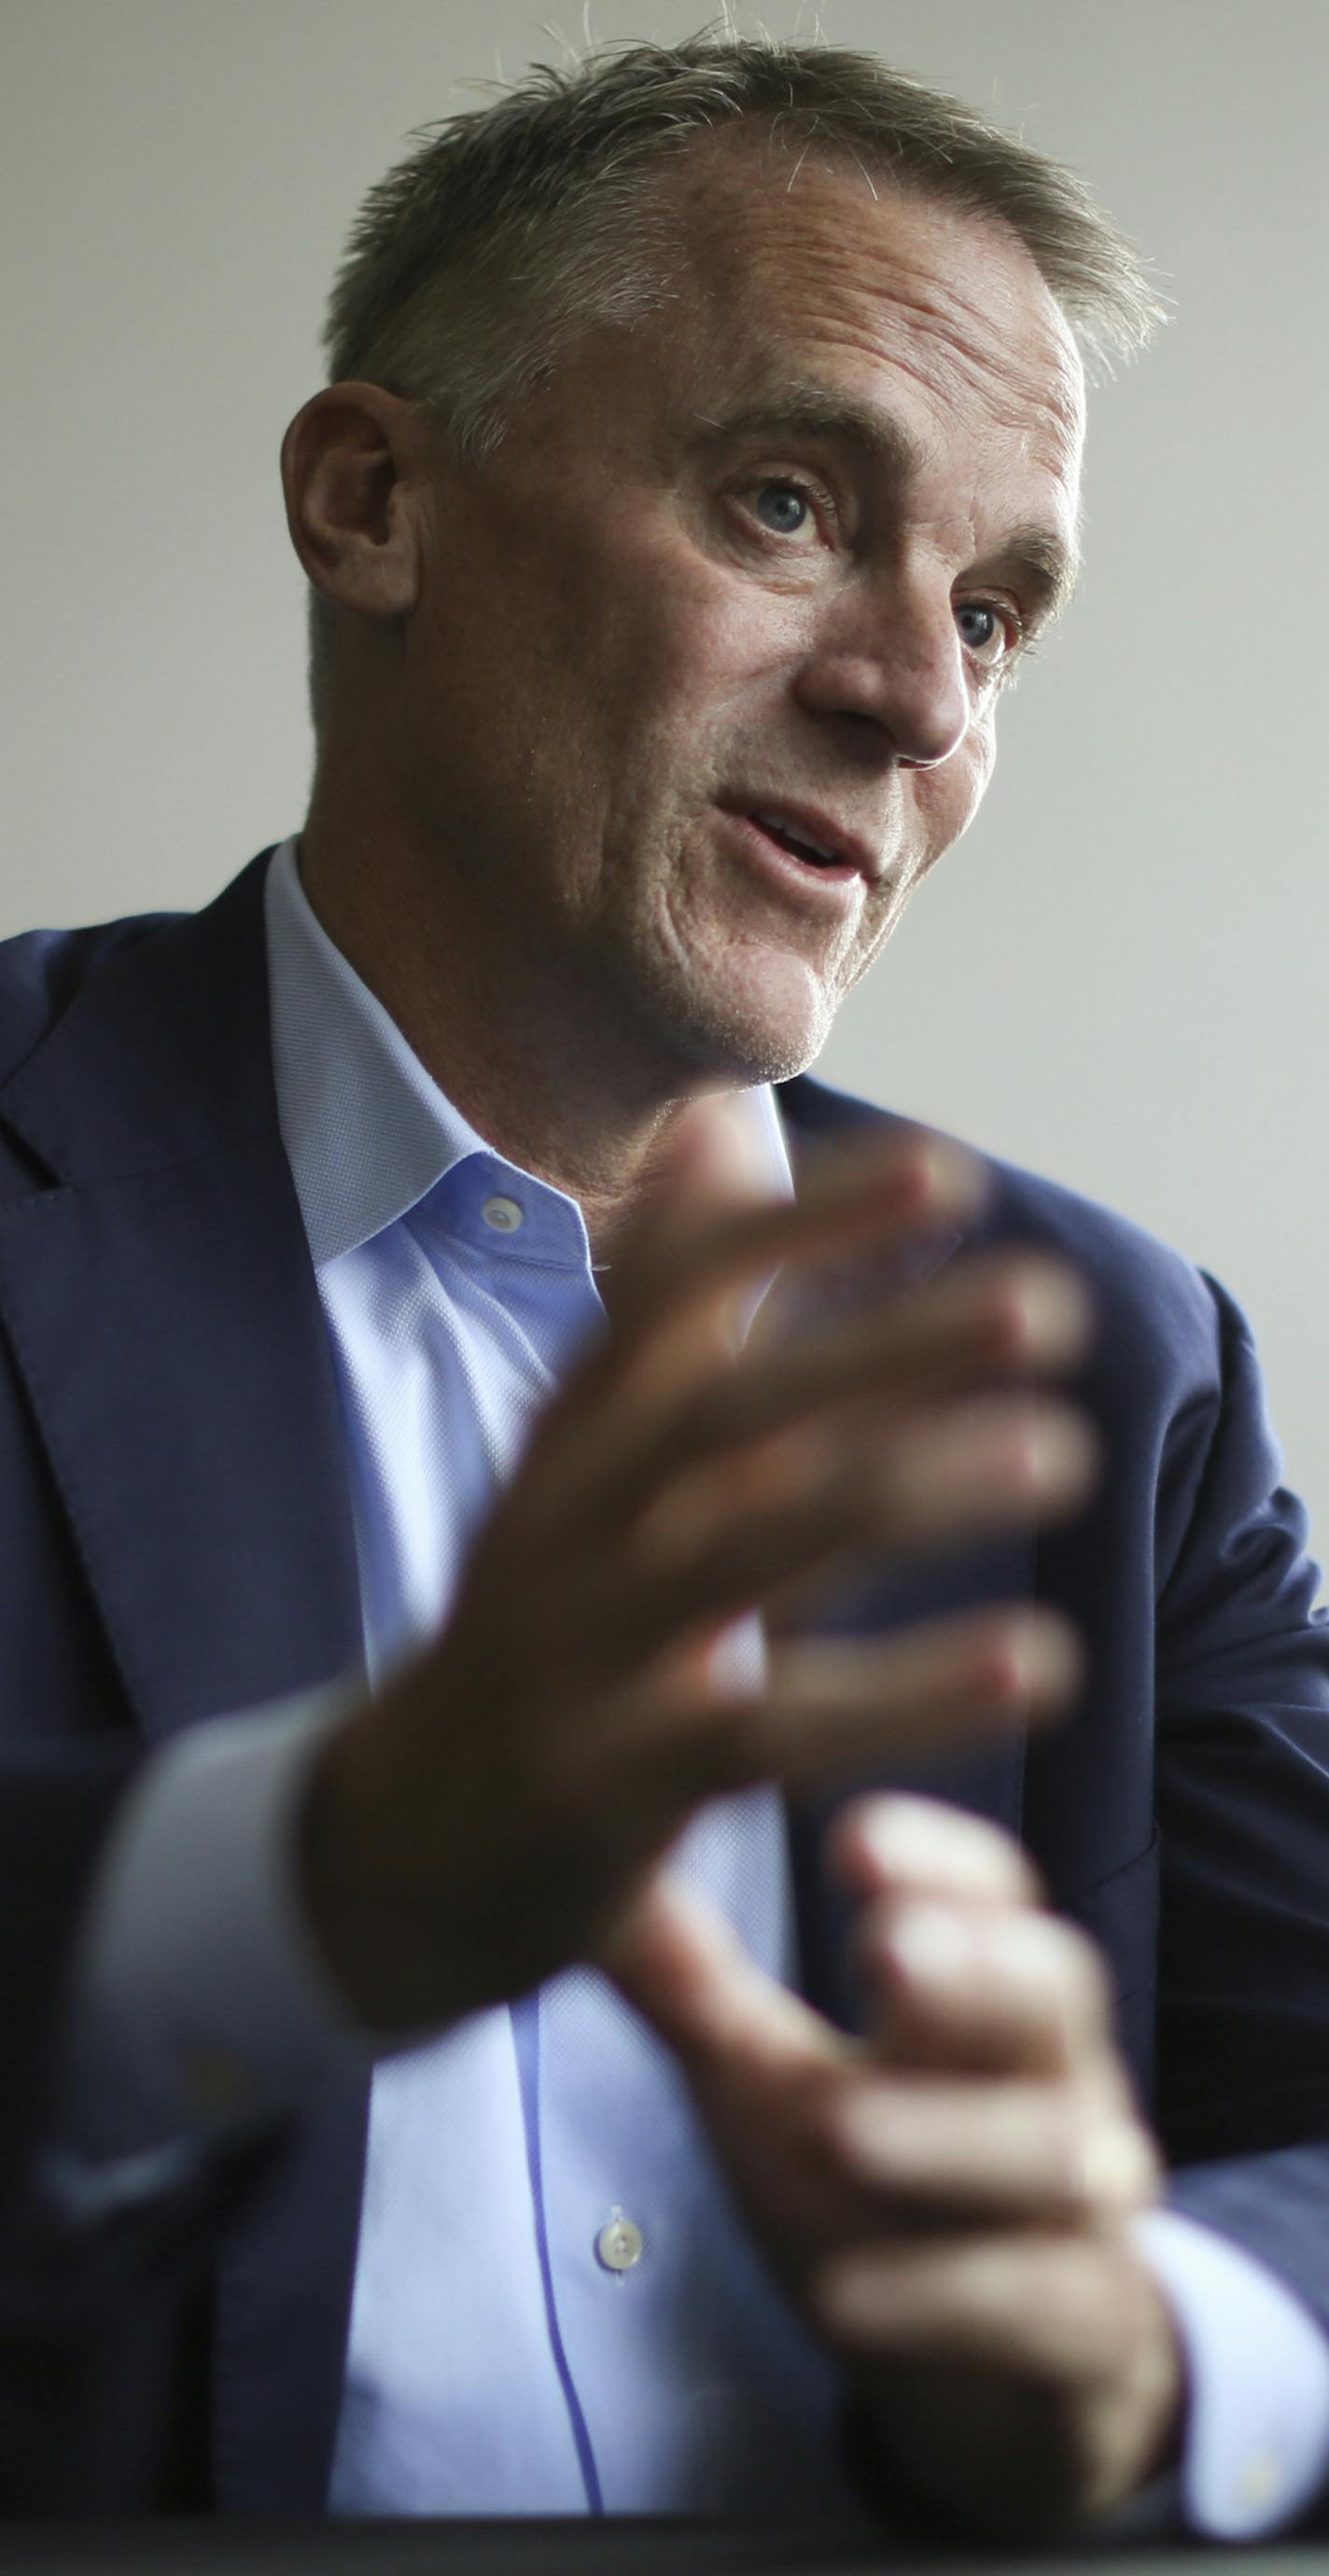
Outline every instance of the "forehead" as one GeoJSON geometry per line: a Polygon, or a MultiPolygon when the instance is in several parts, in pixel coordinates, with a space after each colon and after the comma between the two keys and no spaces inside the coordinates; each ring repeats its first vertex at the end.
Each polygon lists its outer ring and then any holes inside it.
{"type": "Polygon", "coordinates": [[[768,382],[820,380],[908,430],[916,448],[959,470],[1028,471],[1057,487],[1049,502],[1074,516],[1083,428],[1083,374],[1072,334],[1026,248],[1007,226],[846,163],[791,150],[759,133],[720,137],[691,155],[675,179],[683,251],[681,296],[667,316],[678,374],[692,374],[699,396],[739,399],[768,382]]]}

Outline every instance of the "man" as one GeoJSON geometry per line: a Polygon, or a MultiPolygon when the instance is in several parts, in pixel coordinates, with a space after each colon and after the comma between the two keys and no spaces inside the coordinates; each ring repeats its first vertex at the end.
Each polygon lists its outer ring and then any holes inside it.
{"type": "Polygon", "coordinates": [[[1329,2452],[1326,2094],[1329,1678],[1296,1511],[1278,1491],[1247,1339],[1220,1293],[1116,1220],[796,1080],[920,877],[970,820],[990,773],[998,689],[1070,587],[1087,343],[1142,337],[1150,300],[1130,257],[1073,182],[954,107],[858,56],[702,40],[539,77],[426,145],[370,198],[334,301],[332,383],[293,422],[283,454],[290,530],[314,590],[318,766],[306,828],[198,919],[15,943],[7,970],[3,1231],[11,1731],[5,1766],[7,2030],[4,2462],[14,2509],[882,2511],[908,2528],[1042,2528],[1169,2497],[1210,2532],[1274,2528],[1314,2500],[1329,2452]],[[1140,2109],[1157,2020],[1159,2137],[1186,2164],[1164,2212],[1140,2109]],[[908,1768],[951,1803],[846,1794],[908,1768]],[[1074,1723],[1023,1736],[1074,1698],[1078,1632],[1089,1679],[1074,1723]]]}

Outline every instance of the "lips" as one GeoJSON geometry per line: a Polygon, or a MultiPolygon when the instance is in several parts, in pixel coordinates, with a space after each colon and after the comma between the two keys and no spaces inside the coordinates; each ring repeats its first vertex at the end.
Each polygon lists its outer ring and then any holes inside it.
{"type": "Polygon", "coordinates": [[[736,799],[728,806],[785,852],[818,873],[840,872],[857,874],[871,884],[881,874],[877,852],[822,809],[782,800],[736,799]]]}
{"type": "Polygon", "coordinates": [[[794,831],[782,816],[766,811],[755,811],[751,819],[795,856],[820,866],[839,864],[839,854],[830,847],[818,843],[810,835],[794,831]]]}

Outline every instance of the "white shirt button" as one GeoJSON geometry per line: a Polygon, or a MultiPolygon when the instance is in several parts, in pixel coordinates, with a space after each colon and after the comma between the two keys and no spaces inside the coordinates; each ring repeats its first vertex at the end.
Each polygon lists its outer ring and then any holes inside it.
{"type": "Polygon", "coordinates": [[[641,2230],[633,2221],[616,2212],[597,2235],[595,2246],[596,2254],[603,2267],[612,2272],[621,2274],[638,2264],[644,2252],[644,2238],[641,2230]]]}
{"type": "Polygon", "coordinates": [[[516,1232],[524,1223],[524,1211],[519,1202],[505,1195],[492,1195],[482,1205],[483,1220],[491,1229],[503,1233],[516,1232]]]}

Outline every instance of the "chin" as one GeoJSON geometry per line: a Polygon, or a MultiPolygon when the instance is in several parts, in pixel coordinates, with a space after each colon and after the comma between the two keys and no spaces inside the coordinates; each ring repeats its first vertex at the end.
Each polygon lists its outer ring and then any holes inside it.
{"type": "Polygon", "coordinates": [[[739,993],[695,997],[681,1024],[675,1023],[675,1041],[682,1040],[693,1069],[738,1088],[787,1081],[805,1070],[817,1059],[829,1033],[834,1013],[828,1007],[814,1015],[807,1010],[805,994],[800,1011],[784,1013],[769,1007],[762,1009],[739,993]]]}
{"type": "Polygon", "coordinates": [[[785,1081],[804,1071],[818,1056],[830,1032],[841,996],[829,977],[790,952],[717,940],[712,947],[695,938],[666,950],[634,948],[629,975],[617,977],[621,997],[628,1002],[635,1036],[673,1068],[683,1068],[688,1080],[736,1088],[785,1081]]]}

